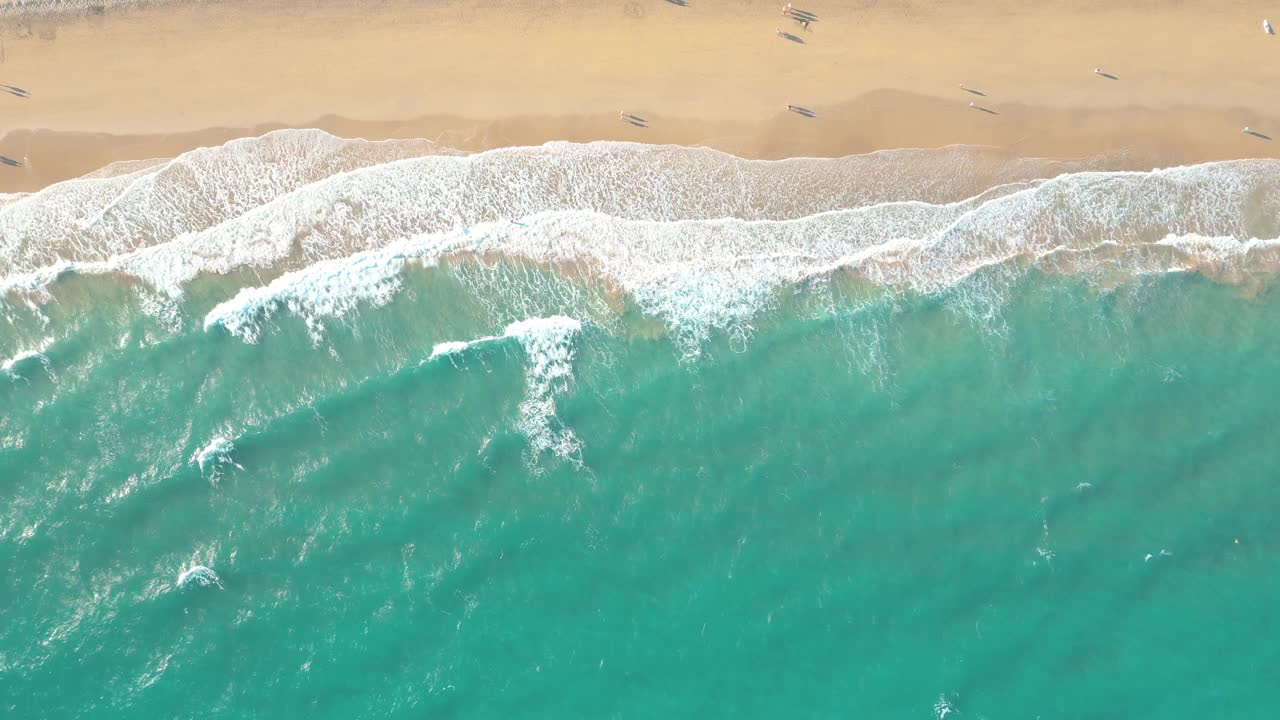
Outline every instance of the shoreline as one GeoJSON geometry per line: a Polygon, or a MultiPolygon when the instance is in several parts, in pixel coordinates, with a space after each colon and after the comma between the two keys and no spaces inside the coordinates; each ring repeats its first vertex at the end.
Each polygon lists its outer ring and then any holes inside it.
{"type": "Polygon", "coordinates": [[[0,94],[0,155],[27,162],[28,168],[0,168],[0,192],[31,191],[117,161],[164,157],[275,129],[315,127],[340,136],[370,139],[426,138],[465,151],[564,141],[618,140],[711,147],[746,158],[835,157],[893,148],[987,145],[1042,158],[1123,154],[1140,168],[1249,157],[1280,157],[1280,144],[1240,132],[1246,125],[1280,138],[1280,64],[1273,62],[1280,43],[1257,27],[1263,3],[1155,0],[1123,10],[1084,0],[1061,7],[1029,8],[1012,0],[981,0],[978,7],[956,8],[941,0],[884,0],[869,8],[825,1],[809,3],[821,18],[794,43],[773,32],[786,23],[771,0],[731,0],[723,4],[592,0],[572,6],[550,0],[445,0],[429,6],[393,0],[363,10],[334,0],[225,2],[124,6],[93,14],[0,17],[0,40],[6,45],[0,80],[31,92],[29,99],[0,94]],[[619,122],[618,109],[645,117],[644,129],[619,122]],[[810,119],[785,110],[792,102],[817,113],[810,119]],[[1099,64],[1120,79],[1102,79],[1091,71],[1099,64]],[[967,94],[957,86],[966,82],[986,95],[967,94]],[[970,101],[996,112],[976,112],[970,101]]]}
{"type": "Polygon", "coordinates": [[[817,108],[817,119],[790,118],[785,111],[758,125],[663,117],[649,112],[650,126],[641,130],[618,121],[615,116],[515,117],[481,121],[451,116],[433,116],[401,121],[361,121],[331,116],[293,126],[270,122],[242,128],[211,128],[193,132],[144,135],[17,130],[0,137],[0,153],[27,162],[0,175],[0,193],[33,192],[60,181],[81,177],[115,162],[173,158],[189,151],[281,129],[317,128],[339,137],[372,140],[424,139],[464,152],[565,142],[620,141],[710,148],[748,159],[830,158],[901,149],[927,150],[956,145],[994,147],[1019,157],[1049,159],[1100,159],[1106,168],[1142,170],[1215,161],[1279,157],[1280,146],[1240,132],[1242,127],[1280,126],[1280,118],[1263,117],[1244,109],[1217,111],[1181,108],[1160,111],[1141,108],[1073,111],[1017,106],[1003,108],[1001,126],[993,127],[980,114],[944,100],[884,90],[835,108],[817,108]],[[939,116],[949,119],[945,129],[922,127],[939,116]],[[928,137],[930,145],[912,143],[919,137],[928,137]]]}

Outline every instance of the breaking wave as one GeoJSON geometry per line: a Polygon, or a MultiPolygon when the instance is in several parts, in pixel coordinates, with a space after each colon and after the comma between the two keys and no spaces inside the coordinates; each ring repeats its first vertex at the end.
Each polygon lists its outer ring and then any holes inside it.
{"type": "Polygon", "coordinates": [[[201,587],[215,586],[221,589],[223,587],[219,576],[210,568],[200,565],[194,565],[180,573],[177,579],[177,588],[184,588],[192,586],[201,587]]]}
{"type": "Polygon", "coordinates": [[[13,275],[70,263],[78,272],[125,272],[173,291],[202,272],[223,273],[241,266],[294,268],[384,245],[391,240],[557,210],[589,210],[622,218],[668,221],[733,217],[748,219],[793,219],[820,212],[895,201],[953,202],[995,187],[1092,167],[1093,161],[1064,162],[1017,159],[990,148],[960,147],[890,151],[838,159],[746,160],[708,149],[607,142],[499,149],[467,156],[425,141],[344,141],[319,131],[286,130],[191,152],[167,162],[120,175],[63,182],[0,209],[0,275],[13,275]]]}
{"type": "Polygon", "coordinates": [[[234,445],[231,440],[223,436],[215,436],[206,445],[198,450],[192,455],[191,462],[197,465],[202,474],[207,475],[212,481],[218,477],[221,465],[228,464],[240,469],[244,468],[233,461],[231,454],[234,450],[234,445]]]}
{"type": "Polygon", "coordinates": [[[445,257],[494,255],[548,264],[587,267],[622,288],[645,310],[696,341],[713,329],[727,329],[749,322],[779,288],[845,271],[884,286],[931,294],[946,290],[983,268],[1013,262],[1034,264],[1048,271],[1131,276],[1145,272],[1201,271],[1226,280],[1238,279],[1255,269],[1273,269],[1280,259],[1274,218],[1267,213],[1280,202],[1280,163],[1249,161],[1155,171],[1070,174],[1042,182],[1002,186],[969,200],[939,205],[917,202],[892,202],[786,220],[690,220],[671,222],[625,219],[588,211],[546,212],[515,222],[488,223],[460,231],[419,236],[284,275],[264,287],[246,289],[209,312],[204,326],[220,325],[249,341],[258,336],[261,322],[282,307],[305,317],[310,325],[344,313],[360,303],[385,304],[398,288],[400,271],[410,262],[434,263],[445,257]]]}
{"type": "Polygon", "coordinates": [[[515,339],[521,344],[526,356],[526,395],[520,406],[519,428],[529,441],[533,462],[545,452],[581,464],[581,444],[576,434],[556,416],[556,397],[568,391],[573,379],[573,362],[576,352],[576,340],[582,329],[580,321],[563,315],[518,321],[508,325],[501,336],[487,336],[469,341],[455,341],[436,344],[428,361],[456,355],[471,348],[505,339],[515,339]]]}
{"type": "Polygon", "coordinates": [[[424,140],[374,142],[341,139],[317,130],[277,131],[257,138],[238,139],[218,147],[197,149],[170,160],[115,163],[85,177],[57,184],[0,205],[0,274],[28,273],[69,261],[78,265],[98,262],[214,227],[308,184],[359,168],[427,154],[456,152],[424,140]]]}
{"type": "Polygon", "coordinates": [[[189,153],[174,159],[129,165],[48,188],[0,207],[0,292],[21,293],[45,287],[67,273],[126,273],[174,294],[201,274],[266,268],[270,283],[244,289],[206,314],[205,328],[220,326],[249,342],[260,337],[262,322],[280,310],[301,314],[318,337],[324,318],[341,316],[361,304],[385,304],[399,290],[405,265],[506,259],[590,272],[695,345],[715,329],[742,328],[783,288],[845,273],[888,288],[930,293],[945,291],[985,268],[1035,266],[1046,271],[1121,278],[1149,272],[1198,271],[1231,283],[1280,265],[1280,160],[1246,160],[1146,171],[1108,168],[1106,159],[1065,161],[1022,159],[982,146],[890,151],[837,159],[745,160],[709,149],[607,142],[502,149],[467,155],[424,141],[369,142],[292,129],[189,153]]]}
{"type": "Polygon", "coordinates": [[[38,343],[36,347],[17,352],[15,355],[0,362],[0,372],[15,378],[20,377],[19,373],[27,366],[36,363],[47,366],[48,360],[44,353],[53,343],[53,338],[45,338],[38,343]]]}

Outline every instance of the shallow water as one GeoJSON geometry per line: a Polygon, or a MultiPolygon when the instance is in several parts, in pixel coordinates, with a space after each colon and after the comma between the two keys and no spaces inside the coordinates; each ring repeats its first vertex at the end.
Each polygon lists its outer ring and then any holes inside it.
{"type": "MultiPolygon", "coordinates": [[[[286,255],[154,287],[126,272],[72,271],[5,295],[0,352],[0,704],[13,716],[312,717],[804,717],[1141,718],[1266,717],[1279,676],[1269,633],[1277,600],[1275,402],[1280,385],[1280,310],[1263,241],[1276,226],[1272,166],[1227,164],[1163,174],[1023,179],[1044,214],[1002,214],[985,199],[947,219],[895,216],[906,234],[927,224],[899,281],[888,282],[844,251],[865,246],[888,268],[901,232],[868,241],[878,224],[847,225],[851,191],[816,198],[837,214],[750,218],[755,222],[608,216],[595,204],[548,215],[526,196],[516,215],[463,205],[481,224],[452,230],[452,217],[414,210],[445,235],[366,213],[365,257],[286,255]],[[1234,249],[1229,259],[1167,252],[1169,233],[1200,233],[1234,249]],[[1088,263],[1044,248],[1076,243],[1096,254],[1088,263]],[[1206,273],[1164,272],[1161,263],[1192,264],[1206,273]]],[[[278,196],[350,205],[357,196],[317,180],[278,196]]],[[[964,198],[921,197],[939,207],[964,198]]]]}

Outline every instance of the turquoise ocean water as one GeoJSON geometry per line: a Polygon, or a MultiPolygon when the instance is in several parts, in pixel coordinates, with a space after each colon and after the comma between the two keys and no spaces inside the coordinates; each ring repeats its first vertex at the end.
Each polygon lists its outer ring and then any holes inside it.
{"type": "MultiPolygon", "coordinates": [[[[587,163],[567,201],[612,219],[544,215],[550,206],[431,224],[388,210],[422,202],[408,194],[380,205],[359,177],[416,162],[377,156],[366,170],[335,163],[313,177],[291,166],[274,196],[164,189],[163,169],[80,181],[78,225],[59,214],[56,193],[10,199],[0,212],[11,280],[0,327],[0,706],[7,717],[1267,718],[1279,683],[1276,429],[1280,396],[1280,299],[1273,288],[1276,165],[1196,168],[1192,177],[1097,172],[1028,161],[942,156],[959,185],[953,198],[933,156],[891,170],[930,179],[891,191],[877,165],[862,185],[903,194],[850,200],[844,184],[864,160],[816,161],[802,170],[832,207],[769,207],[749,191],[747,175],[791,172],[789,164],[739,167],[723,182],[748,210],[642,206],[615,163],[587,163]],[[202,267],[177,290],[119,259],[187,238],[285,239],[277,256],[202,267]],[[78,243],[42,265],[30,239],[133,229],[109,250],[78,243]],[[851,207],[909,215],[901,231],[868,250],[851,207]],[[308,256],[308,243],[337,215],[368,244],[308,256]],[[1022,183],[954,210],[934,228],[928,209],[1022,183]],[[850,244],[827,258],[807,244],[817,234],[850,244]],[[800,255],[822,271],[771,275],[800,255]],[[227,225],[274,206],[252,232],[227,225]],[[133,220],[118,215],[147,181],[133,220]],[[166,197],[187,214],[159,216],[166,197]]],[[[480,201],[475,157],[458,208],[480,201]]],[[[183,260],[213,258],[212,244],[186,246],[183,260]]],[[[653,180],[656,196],[678,195],[672,180],[653,180]]],[[[583,146],[555,146],[549,154],[584,153],[583,146]]]]}

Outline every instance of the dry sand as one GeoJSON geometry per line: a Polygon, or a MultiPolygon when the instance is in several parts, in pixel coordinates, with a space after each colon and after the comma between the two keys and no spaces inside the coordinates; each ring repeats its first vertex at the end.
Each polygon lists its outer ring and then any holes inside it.
{"type": "Polygon", "coordinates": [[[334,0],[232,0],[35,18],[0,17],[0,82],[28,89],[28,100],[0,93],[0,154],[28,162],[27,168],[0,168],[0,192],[35,189],[118,160],[165,156],[277,127],[319,127],[344,136],[431,138],[464,150],[565,140],[621,139],[712,146],[750,157],[835,156],[884,148],[974,143],[1008,147],[1023,155],[1069,157],[1120,152],[1148,166],[1278,154],[1280,133],[1280,39],[1261,32],[1265,3],[1192,0],[1038,3],[1015,0],[818,0],[796,3],[820,16],[807,31],[780,16],[781,2],[747,0],[596,0],[467,0],[355,2],[334,0]],[[632,127],[617,120],[620,108],[646,117],[649,128],[632,127]],[[811,120],[785,110],[788,102],[814,110],[811,120]],[[1273,142],[1241,133],[1245,124],[1278,139],[1273,142]],[[961,81],[988,93],[983,98],[960,91],[961,81]],[[1093,74],[1096,65],[1119,77],[1113,81],[1093,74]],[[775,27],[794,34],[803,44],[776,36],[775,27]],[[968,106],[972,100],[1000,114],[978,112],[968,106]]]}

